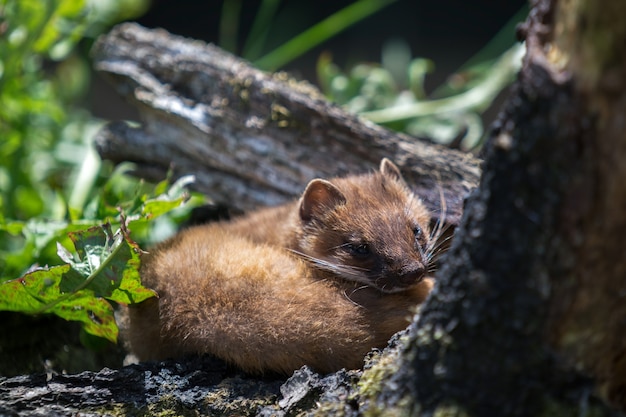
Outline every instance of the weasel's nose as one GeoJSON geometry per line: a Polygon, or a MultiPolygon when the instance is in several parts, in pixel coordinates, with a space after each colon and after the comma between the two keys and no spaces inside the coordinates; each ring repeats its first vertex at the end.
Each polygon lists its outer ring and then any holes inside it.
{"type": "Polygon", "coordinates": [[[411,285],[417,283],[424,278],[426,271],[423,265],[412,265],[403,267],[400,274],[399,279],[400,277],[400,282],[404,285],[411,285]]]}

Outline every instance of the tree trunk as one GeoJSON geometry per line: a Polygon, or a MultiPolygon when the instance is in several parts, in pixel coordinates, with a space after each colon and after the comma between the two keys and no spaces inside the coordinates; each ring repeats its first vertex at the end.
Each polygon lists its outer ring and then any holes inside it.
{"type": "Polygon", "coordinates": [[[572,177],[570,185],[564,193],[557,238],[569,242],[569,253],[563,253],[560,262],[564,271],[553,282],[554,287],[547,326],[550,344],[570,363],[595,377],[603,394],[626,411],[626,259],[625,255],[626,215],[626,132],[626,30],[626,1],[588,1],[578,4],[558,3],[554,10],[556,20],[563,29],[554,31],[554,69],[569,74],[575,87],[576,99],[583,111],[579,120],[580,134],[572,137],[578,160],[571,162],[572,177]]]}
{"type": "Polygon", "coordinates": [[[622,410],[626,410],[626,263],[624,239],[626,232],[626,142],[623,119],[626,112],[626,22],[626,2],[562,2],[543,0],[534,2],[528,23],[519,31],[526,37],[527,51],[524,64],[507,106],[491,136],[480,185],[467,204],[462,223],[444,263],[438,285],[411,331],[409,346],[397,365],[398,372],[385,381],[374,402],[378,408],[396,407],[431,414],[450,408],[469,415],[587,415],[600,412],[590,399],[598,393],[622,410]],[[586,376],[594,378],[598,384],[595,391],[586,376]]]}

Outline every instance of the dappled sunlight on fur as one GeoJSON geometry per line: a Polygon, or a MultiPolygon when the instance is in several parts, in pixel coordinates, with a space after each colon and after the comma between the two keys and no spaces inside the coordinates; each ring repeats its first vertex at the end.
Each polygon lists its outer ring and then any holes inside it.
{"type": "Polygon", "coordinates": [[[299,201],[280,207],[261,210],[228,223],[216,223],[187,229],[160,245],[143,258],[141,273],[144,284],[158,291],[159,298],[129,308],[130,325],[124,332],[133,353],[141,360],[175,357],[188,353],[212,354],[250,372],[276,372],[288,374],[306,364],[321,372],[330,372],[343,368],[359,368],[366,353],[372,348],[385,346],[390,337],[407,326],[417,306],[426,299],[434,283],[426,275],[436,247],[434,235],[429,229],[430,215],[405,184],[396,166],[384,159],[379,172],[337,179],[311,181],[299,201]]]}

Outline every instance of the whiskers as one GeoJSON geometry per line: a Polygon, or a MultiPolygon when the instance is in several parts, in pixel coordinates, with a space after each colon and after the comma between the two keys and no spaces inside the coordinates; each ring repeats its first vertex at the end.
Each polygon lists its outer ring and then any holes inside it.
{"type": "Polygon", "coordinates": [[[446,202],[442,187],[439,185],[440,205],[440,215],[435,224],[435,226],[432,230],[429,237],[429,242],[425,248],[421,249],[420,253],[425,261],[427,268],[427,273],[432,273],[436,271],[437,267],[437,262],[442,254],[446,252],[449,243],[453,236],[451,235],[441,239],[450,229],[453,226],[445,224],[447,209],[446,202]]]}
{"type": "MultiPolygon", "coordinates": [[[[433,237],[432,240],[427,247],[425,251],[425,258],[427,262],[433,262],[438,260],[442,254],[446,252],[448,246],[453,236],[451,235],[442,239],[441,236],[433,237]]],[[[448,231],[452,227],[449,225],[443,230],[442,234],[448,231]]]]}
{"type": "Polygon", "coordinates": [[[331,250],[335,250],[339,249],[344,248],[350,245],[350,243],[343,243],[343,244],[335,246],[330,248],[331,250]]]}
{"type": "Polygon", "coordinates": [[[335,263],[330,261],[311,256],[302,252],[292,249],[287,249],[291,252],[297,255],[322,270],[327,271],[347,280],[361,283],[367,285],[369,284],[368,269],[354,266],[335,263]]]}
{"type": "MultiPolygon", "coordinates": [[[[339,264],[311,256],[299,251],[291,249],[287,249],[291,252],[311,263],[318,268],[327,271],[348,281],[364,284],[354,288],[343,290],[343,296],[355,306],[362,306],[353,299],[358,292],[371,287],[371,283],[367,273],[371,272],[368,269],[354,266],[339,264]]],[[[338,249],[346,246],[348,244],[343,244],[335,247],[332,249],[338,249]]]]}
{"type": "Polygon", "coordinates": [[[354,305],[357,306],[361,307],[363,306],[353,299],[354,296],[355,298],[356,293],[360,291],[365,289],[370,288],[370,287],[366,285],[363,285],[358,287],[351,290],[349,295],[347,290],[344,290],[343,293],[344,297],[354,305]]]}

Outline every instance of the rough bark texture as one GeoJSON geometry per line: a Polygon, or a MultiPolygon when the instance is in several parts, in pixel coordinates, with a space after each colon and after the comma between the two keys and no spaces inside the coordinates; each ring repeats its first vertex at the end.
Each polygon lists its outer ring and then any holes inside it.
{"type": "Polygon", "coordinates": [[[561,24],[555,25],[550,39],[537,39],[534,49],[550,47],[546,56],[555,74],[554,78],[569,76],[575,85],[577,102],[583,107],[584,118],[578,120],[581,134],[571,137],[573,147],[577,153],[577,159],[571,162],[572,178],[564,194],[555,238],[570,243],[570,251],[558,259],[564,270],[560,279],[553,280],[551,312],[547,326],[550,341],[556,350],[571,364],[595,377],[603,394],[626,411],[626,262],[624,237],[626,233],[626,103],[626,21],[621,17],[626,16],[626,2],[597,1],[565,2],[558,3],[554,10],[555,18],[561,24]]]}
{"type": "Polygon", "coordinates": [[[216,360],[192,358],[181,362],[150,363],[127,367],[118,371],[105,368],[97,373],[88,371],[72,375],[42,374],[0,379],[0,415],[59,416],[74,415],[79,412],[94,415],[157,415],[164,410],[181,415],[193,415],[197,412],[203,415],[253,415],[265,405],[272,404],[280,393],[281,382],[275,380],[245,381],[243,376],[227,369],[224,364],[216,360]]]}
{"type": "Polygon", "coordinates": [[[106,368],[98,372],[87,371],[73,375],[47,374],[35,374],[0,379],[0,416],[35,416],[39,417],[74,416],[141,416],[166,415],[189,416],[301,416],[313,414],[355,416],[359,414],[357,396],[362,375],[379,363],[397,355],[399,337],[395,337],[384,352],[373,352],[365,361],[365,371],[340,371],[327,375],[319,375],[306,366],[297,371],[288,379],[274,377],[254,378],[228,367],[218,359],[191,357],[175,361],[153,362],[128,366],[116,371],[106,368]]]}
{"type": "Polygon", "coordinates": [[[446,198],[448,222],[457,223],[461,213],[463,199],[478,182],[479,160],[471,156],[389,131],[348,113],[326,101],[315,87],[289,78],[286,74],[266,74],[214,46],[174,36],[164,31],[146,29],[134,24],[125,24],[117,27],[98,41],[93,51],[96,69],[106,75],[118,91],[139,109],[142,127],[132,127],[123,122],[112,123],[100,132],[96,145],[102,156],[115,162],[131,161],[137,164],[136,174],[145,178],[162,178],[171,166],[175,175],[196,174],[198,190],[217,200],[245,210],[264,205],[275,205],[298,196],[311,179],[367,171],[377,167],[382,157],[389,157],[401,167],[406,179],[434,212],[438,214],[441,187],[446,198]]]}
{"type": "Polygon", "coordinates": [[[624,354],[626,346],[626,259],[623,254],[626,225],[623,211],[626,206],[626,141],[624,136],[626,43],[623,21],[612,27],[601,15],[625,13],[623,1],[619,12],[608,3],[535,1],[527,25],[520,30],[526,37],[528,52],[516,86],[489,143],[481,184],[468,202],[460,228],[440,274],[438,286],[423,308],[420,319],[412,329],[410,345],[398,366],[399,372],[386,382],[373,403],[381,409],[395,407],[428,415],[451,409],[464,414],[487,416],[574,415],[605,414],[610,412],[590,399],[598,393],[617,407],[626,410],[624,354]],[[576,42],[557,42],[571,22],[581,22],[576,42]],[[589,62],[578,55],[595,56],[598,40],[609,43],[604,55],[589,62]],[[601,385],[595,389],[587,377],[593,377],[601,385]]]}

